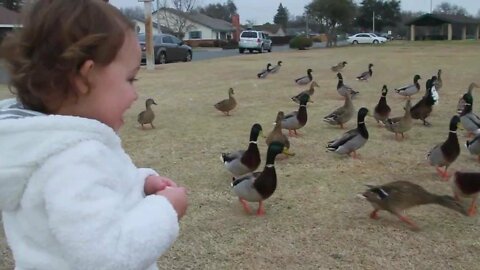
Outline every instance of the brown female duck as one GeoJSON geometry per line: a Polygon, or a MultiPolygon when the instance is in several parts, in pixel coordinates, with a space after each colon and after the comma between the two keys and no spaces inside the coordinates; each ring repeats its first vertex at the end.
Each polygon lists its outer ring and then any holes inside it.
{"type": "Polygon", "coordinates": [[[139,113],[137,119],[138,123],[142,124],[141,125],[141,128],[144,129],[144,125],[146,124],[150,124],[152,128],[155,128],[153,124],[153,121],[155,117],[155,115],[152,109],[151,110],[151,105],[157,105],[155,101],[152,99],[150,98],[146,100],[146,110],[139,113]]]}
{"type": "Polygon", "coordinates": [[[445,181],[448,181],[448,167],[456,160],[460,153],[460,148],[457,135],[457,129],[459,125],[460,121],[459,117],[456,115],[451,118],[449,129],[449,134],[447,140],[444,142],[436,145],[431,149],[427,155],[427,159],[432,166],[436,166],[436,169],[440,176],[442,176],[445,181]],[[440,167],[445,167],[444,171],[441,170],[440,167]]]}
{"type": "MultiPolygon", "coordinates": [[[[312,81],[310,85],[309,89],[303,91],[296,95],[290,98],[299,105],[300,101],[300,96],[304,95],[302,94],[307,94],[311,97],[314,93],[315,91],[315,87],[319,87],[319,85],[315,82],[317,81],[312,81]]],[[[313,102],[310,98],[309,102],[313,102]]]]}
{"type": "Polygon", "coordinates": [[[351,98],[351,96],[348,92],[345,97],[345,100],[344,105],[336,109],[331,113],[323,118],[323,121],[328,123],[332,125],[339,125],[343,129],[343,125],[347,122],[353,117],[354,113],[354,107],[351,98]]]}
{"type": "Polygon", "coordinates": [[[229,98],[227,99],[222,100],[215,104],[214,107],[218,110],[222,112],[228,116],[230,115],[229,112],[235,108],[237,104],[237,103],[233,95],[234,95],[234,91],[233,88],[229,88],[228,92],[229,98]]]}
{"type": "Polygon", "coordinates": [[[404,133],[408,131],[412,128],[412,120],[410,112],[411,106],[411,101],[407,99],[406,105],[404,108],[405,111],[404,116],[399,117],[389,118],[384,122],[385,128],[389,131],[395,133],[395,139],[398,139],[398,134],[401,134],[403,140],[405,138],[404,133]]]}
{"type": "Polygon", "coordinates": [[[335,72],[339,72],[345,67],[347,63],[346,61],[341,61],[343,62],[340,62],[336,65],[331,67],[331,71],[335,72]]]}
{"type": "Polygon", "coordinates": [[[419,185],[406,181],[396,181],[384,185],[376,186],[369,186],[368,190],[362,194],[371,204],[374,208],[369,217],[373,219],[378,219],[378,211],[383,210],[387,211],[396,216],[402,221],[410,225],[413,230],[419,230],[419,227],[411,220],[404,215],[403,216],[403,211],[413,207],[428,204],[437,204],[453,210],[467,216],[467,213],[462,205],[457,202],[453,197],[446,195],[437,195],[429,192],[419,185]]]}
{"type": "Polygon", "coordinates": [[[289,152],[290,144],[288,137],[284,134],[282,132],[282,121],[284,117],[284,112],[280,110],[277,114],[277,115],[273,130],[269,133],[266,139],[266,144],[269,145],[273,142],[278,142],[282,143],[285,147],[285,154],[292,156],[296,154],[289,152]]]}

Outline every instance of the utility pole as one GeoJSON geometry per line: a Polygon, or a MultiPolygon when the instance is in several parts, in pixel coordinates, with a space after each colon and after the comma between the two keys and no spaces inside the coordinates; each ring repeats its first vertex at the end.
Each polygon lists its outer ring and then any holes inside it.
{"type": "Polygon", "coordinates": [[[308,13],[305,13],[306,27],[305,34],[306,32],[306,36],[308,39],[309,35],[309,24],[308,17],[308,13]]]}
{"type": "Polygon", "coordinates": [[[157,10],[156,8],[157,25],[158,29],[157,30],[158,34],[162,34],[161,26],[160,21],[160,6],[159,1],[161,0],[156,0],[156,6],[157,10]]]}
{"type": "Polygon", "coordinates": [[[375,11],[373,11],[372,22],[373,26],[372,24],[372,32],[375,33],[375,11]]]}
{"type": "Polygon", "coordinates": [[[145,27],[145,38],[146,54],[147,70],[154,70],[155,67],[154,58],[153,33],[152,14],[152,0],[139,0],[139,2],[144,2],[145,27]]]}
{"type": "Polygon", "coordinates": [[[430,0],[430,13],[432,13],[432,1],[434,0],[430,0]]]}

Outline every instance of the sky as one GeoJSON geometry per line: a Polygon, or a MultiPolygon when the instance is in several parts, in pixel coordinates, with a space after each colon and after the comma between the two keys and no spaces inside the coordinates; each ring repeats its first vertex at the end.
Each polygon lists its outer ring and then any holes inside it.
{"type": "MultiPolygon", "coordinates": [[[[310,0],[234,0],[237,10],[240,15],[240,19],[241,23],[246,23],[247,20],[253,21],[256,24],[262,24],[268,22],[273,23],[273,18],[280,3],[285,7],[286,7],[291,15],[302,15],[304,12],[304,7],[312,1],[310,0]]],[[[415,11],[430,12],[430,7],[432,3],[433,9],[442,2],[448,2],[463,7],[472,15],[477,15],[477,13],[480,9],[480,0],[401,0],[401,9],[408,11],[415,11]]],[[[110,0],[111,4],[119,8],[132,7],[136,6],[143,7],[143,4],[137,0],[110,0]]],[[[227,0],[197,0],[197,5],[201,6],[205,6],[211,3],[225,3],[227,0]]],[[[357,3],[361,3],[361,0],[353,0],[357,3]]]]}

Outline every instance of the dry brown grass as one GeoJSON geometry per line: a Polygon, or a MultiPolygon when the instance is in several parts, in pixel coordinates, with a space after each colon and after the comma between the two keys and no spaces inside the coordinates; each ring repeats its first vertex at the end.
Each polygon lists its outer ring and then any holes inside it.
{"type": "MultiPolygon", "coordinates": [[[[466,218],[439,206],[423,206],[409,210],[407,214],[423,229],[414,233],[387,212],[381,212],[378,222],[367,217],[372,206],[354,196],[365,189],[364,183],[383,183],[400,179],[409,180],[437,193],[451,193],[449,185],[438,178],[434,168],[426,164],[425,155],[432,146],[447,137],[449,120],[454,113],[458,98],[472,80],[478,82],[480,66],[480,49],[478,43],[417,43],[391,44],[379,47],[367,46],[250,55],[196,62],[164,65],[154,72],[141,71],[138,82],[139,98],[126,117],[126,124],[121,133],[125,148],[138,166],[150,167],[188,187],[190,206],[187,214],[181,222],[181,235],[175,244],[159,261],[160,269],[477,269],[480,248],[478,218],[466,218]],[[292,149],[298,155],[290,159],[277,161],[278,189],[266,203],[266,217],[247,216],[230,189],[230,176],[219,160],[219,153],[247,147],[250,126],[257,121],[263,126],[265,133],[269,133],[278,110],[289,112],[298,108],[289,97],[303,89],[294,85],[293,79],[304,74],[307,68],[312,68],[314,77],[320,86],[313,97],[315,102],[308,107],[309,121],[301,131],[304,137],[291,139],[292,149]],[[394,141],[392,133],[377,127],[373,118],[366,119],[371,139],[360,151],[361,159],[355,160],[325,152],[325,143],[345,131],[322,122],[322,117],[343,103],[334,89],[338,80],[328,67],[342,60],[349,61],[343,74],[347,83],[362,92],[354,101],[356,108],[366,106],[372,111],[378,100],[382,85],[387,84],[390,90],[388,101],[393,110],[392,116],[403,114],[404,99],[393,94],[393,88],[409,83],[416,72],[423,77],[422,84],[439,69],[443,68],[444,82],[440,102],[429,119],[433,126],[426,128],[417,121],[404,142],[394,141]],[[160,106],[153,107],[157,115],[155,130],[140,130],[135,120],[148,97],[153,97],[160,106]],[[229,86],[234,88],[239,105],[231,117],[224,116],[213,108],[214,103],[226,97],[229,86]],[[284,65],[280,72],[262,81],[254,76],[268,62],[282,60],[284,65]],[[365,70],[369,62],[374,63],[374,76],[367,84],[354,81],[354,76],[365,70]]],[[[479,163],[462,148],[462,154],[450,169],[477,169],[479,163]]],[[[266,147],[262,141],[259,145],[264,162],[266,147]]],[[[475,111],[480,107],[479,99],[475,99],[475,111]]],[[[351,120],[346,126],[353,128],[356,124],[351,120]]],[[[462,145],[465,139],[462,133],[459,137],[462,145]]],[[[1,250],[5,250],[5,242],[0,242],[1,250]]],[[[5,96],[7,91],[0,91],[0,97],[5,96]]],[[[7,258],[6,268],[12,262],[7,258]]]]}

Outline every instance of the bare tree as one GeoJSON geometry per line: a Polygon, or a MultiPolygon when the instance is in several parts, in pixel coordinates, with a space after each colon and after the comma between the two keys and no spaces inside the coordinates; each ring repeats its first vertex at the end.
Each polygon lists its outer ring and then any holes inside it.
{"type": "Polygon", "coordinates": [[[179,38],[183,38],[188,31],[194,26],[189,23],[188,18],[187,19],[188,14],[192,13],[195,8],[196,4],[196,0],[163,0],[163,3],[160,4],[160,10],[156,12],[160,12],[160,24],[165,26],[173,30],[179,38]]]}
{"type": "Polygon", "coordinates": [[[120,8],[120,11],[127,17],[132,20],[135,19],[141,19],[143,20],[145,15],[144,14],[144,9],[140,7],[128,7],[124,8],[120,8]]]}

